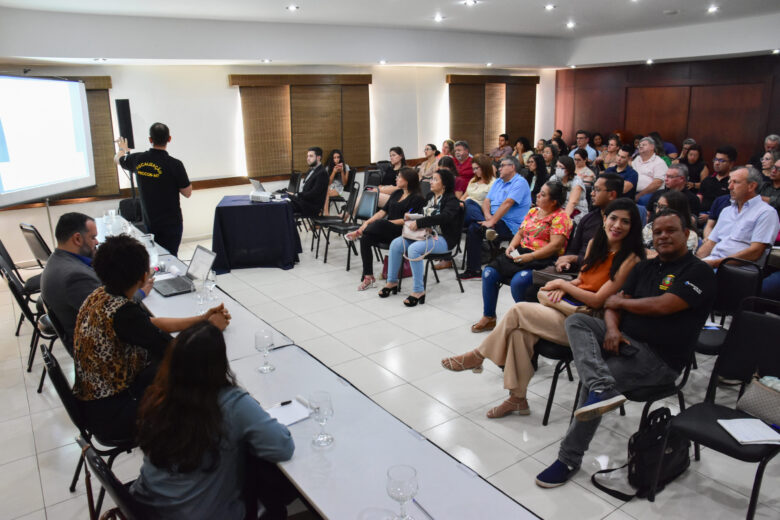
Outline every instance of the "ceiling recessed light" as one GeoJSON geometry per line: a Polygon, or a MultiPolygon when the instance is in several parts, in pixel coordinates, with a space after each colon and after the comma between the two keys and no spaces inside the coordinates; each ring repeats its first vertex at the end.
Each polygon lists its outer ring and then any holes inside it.
{"type": "Polygon", "coordinates": [[[387,61],[383,59],[379,61],[380,66],[381,65],[385,65],[387,62],[387,61]]]}
{"type": "Polygon", "coordinates": [[[651,65],[653,64],[653,60],[651,59],[647,59],[646,62],[647,65],[651,65]]]}
{"type": "Polygon", "coordinates": [[[491,62],[487,62],[486,65],[486,67],[492,67],[493,63],[491,62]]]}
{"type": "Polygon", "coordinates": [[[719,11],[719,7],[716,5],[711,5],[707,10],[708,13],[713,14],[719,11]]]}
{"type": "Polygon", "coordinates": [[[286,7],[286,10],[293,12],[297,11],[301,8],[299,6],[292,4],[291,4],[286,7]]]}
{"type": "Polygon", "coordinates": [[[572,69],[575,69],[576,67],[576,65],[570,65],[571,70],[572,69]]]}
{"type": "Polygon", "coordinates": [[[553,4],[546,4],[545,6],[545,10],[550,11],[556,8],[557,7],[553,4]]]}
{"type": "Polygon", "coordinates": [[[266,59],[262,59],[262,63],[271,63],[272,61],[271,59],[265,58],[266,59]]]}
{"type": "Polygon", "coordinates": [[[98,62],[106,62],[107,60],[107,58],[94,58],[93,61],[98,62]]]}
{"type": "Polygon", "coordinates": [[[478,0],[465,0],[462,2],[465,6],[470,7],[477,6],[478,0]]]}
{"type": "Polygon", "coordinates": [[[434,21],[438,23],[442,22],[445,18],[445,17],[440,14],[442,13],[436,13],[436,14],[434,17],[434,21]]]}
{"type": "Polygon", "coordinates": [[[772,52],[772,54],[780,54],[780,49],[773,49],[772,52]]]}
{"type": "Polygon", "coordinates": [[[576,25],[577,24],[573,21],[569,21],[566,23],[566,27],[569,29],[573,29],[576,25]]]}

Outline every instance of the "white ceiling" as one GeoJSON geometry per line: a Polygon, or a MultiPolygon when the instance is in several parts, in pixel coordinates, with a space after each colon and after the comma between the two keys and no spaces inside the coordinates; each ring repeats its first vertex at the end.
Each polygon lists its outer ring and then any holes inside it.
{"type": "MultiPolygon", "coordinates": [[[[142,0],[0,0],[0,6],[34,10],[43,10],[60,12],[222,20],[351,25],[396,28],[429,28],[433,31],[457,30],[488,33],[566,38],[578,38],[728,20],[780,11],[780,0],[481,0],[476,7],[466,7],[461,0],[142,0]],[[300,6],[300,11],[290,13],[284,8],[291,3],[300,6]],[[706,9],[713,4],[720,7],[717,13],[709,14],[706,9]],[[570,20],[577,22],[575,29],[567,29],[565,23],[570,20]],[[446,18],[440,23],[432,20],[437,12],[446,18]],[[549,3],[557,5],[553,11],[546,11],[543,6],[549,3]],[[663,11],[678,11],[673,16],[663,11]]],[[[339,38],[335,31],[332,38],[339,38]]]]}

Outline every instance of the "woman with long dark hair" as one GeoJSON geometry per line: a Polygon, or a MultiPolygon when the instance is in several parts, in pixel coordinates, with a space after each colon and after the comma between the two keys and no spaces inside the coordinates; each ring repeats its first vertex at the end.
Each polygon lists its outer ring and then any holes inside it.
{"type": "Polygon", "coordinates": [[[482,204],[494,182],[495,176],[493,162],[489,156],[482,154],[478,154],[473,158],[472,165],[474,175],[470,181],[464,193],[460,198],[463,204],[465,213],[464,220],[464,228],[469,226],[471,223],[485,220],[482,204]]]}
{"type": "Polygon", "coordinates": [[[397,190],[396,183],[396,178],[401,169],[406,166],[406,158],[403,150],[400,146],[390,147],[389,153],[390,167],[384,171],[378,187],[379,194],[378,203],[378,207],[384,207],[391,194],[397,190]]]}
{"type": "MultiPolygon", "coordinates": [[[[331,197],[341,196],[348,182],[350,168],[346,163],[342,152],[338,149],[333,149],[330,153],[325,163],[326,171],[329,177],[329,186],[323,210],[323,215],[329,215],[328,209],[331,197]]],[[[353,189],[350,185],[347,190],[353,189]]]]}
{"type": "Polygon", "coordinates": [[[554,179],[560,182],[566,190],[566,194],[565,211],[576,224],[588,211],[587,196],[585,184],[582,180],[575,172],[575,161],[570,157],[561,154],[557,161],[554,179]]]}
{"type": "MultiPolygon", "coordinates": [[[[218,328],[206,322],[189,327],[179,335],[168,352],[153,383],[144,396],[139,411],[137,440],[145,455],[139,476],[130,489],[138,500],[150,506],[157,514],[156,518],[173,519],[205,518],[242,519],[246,516],[242,494],[244,467],[255,467],[254,458],[271,463],[289,460],[294,452],[294,444],[288,429],[273,418],[243,389],[238,386],[228,364],[224,337],[218,328]]],[[[272,479],[257,487],[257,495],[269,511],[280,511],[284,506],[284,489],[290,486],[273,466],[260,464],[267,478],[272,479]],[[273,481],[273,474],[279,481],[273,481]]]]}
{"type": "MultiPolygon", "coordinates": [[[[487,418],[500,418],[514,412],[523,415],[531,414],[526,397],[527,386],[534,372],[531,362],[535,343],[541,338],[563,345],[568,345],[568,340],[564,327],[566,316],[561,310],[539,303],[520,302],[513,307],[477,349],[458,356],[442,359],[442,367],[454,371],[472,370],[476,373],[482,372],[482,363],[486,357],[503,368],[504,388],[509,389],[509,398],[487,412],[487,418]]],[[[618,291],[637,262],[645,256],[641,235],[641,220],[635,203],[627,198],[619,198],[610,203],[605,209],[604,225],[598,229],[588,246],[583,267],[578,278],[570,282],[560,279],[550,281],[542,288],[550,305],[555,305],[565,298],[573,305],[584,305],[594,310],[601,309],[607,298],[618,291]]]]}
{"type": "MultiPolygon", "coordinates": [[[[669,190],[659,197],[653,216],[663,209],[668,208],[677,211],[681,216],[688,223],[687,228],[688,238],[686,244],[689,250],[694,254],[699,246],[699,238],[695,226],[695,220],[690,210],[690,205],[686,196],[681,191],[669,190]]],[[[646,256],[649,258],[655,258],[657,254],[653,247],[652,219],[645,226],[642,231],[643,240],[646,248],[646,256]]]]}
{"type": "Polygon", "coordinates": [[[430,178],[436,170],[438,165],[438,161],[440,153],[435,145],[431,143],[425,145],[424,152],[425,160],[418,167],[418,171],[420,180],[429,180],[430,178]]]}
{"type": "Polygon", "coordinates": [[[527,165],[524,171],[524,175],[529,185],[531,192],[531,199],[534,200],[543,186],[549,178],[549,174],[545,164],[544,157],[539,154],[532,154],[528,159],[526,163],[527,165]]]}

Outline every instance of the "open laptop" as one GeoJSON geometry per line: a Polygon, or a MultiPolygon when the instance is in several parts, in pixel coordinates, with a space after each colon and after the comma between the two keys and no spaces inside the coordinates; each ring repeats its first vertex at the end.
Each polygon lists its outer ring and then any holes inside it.
{"type": "Polygon", "coordinates": [[[253,187],[253,191],[258,192],[264,192],[266,191],[263,186],[261,182],[254,179],[250,179],[250,181],[253,187]]]}
{"type": "Polygon", "coordinates": [[[196,291],[195,280],[204,280],[211,268],[217,254],[199,245],[196,248],[185,275],[154,282],[154,289],[165,297],[196,291]]]}

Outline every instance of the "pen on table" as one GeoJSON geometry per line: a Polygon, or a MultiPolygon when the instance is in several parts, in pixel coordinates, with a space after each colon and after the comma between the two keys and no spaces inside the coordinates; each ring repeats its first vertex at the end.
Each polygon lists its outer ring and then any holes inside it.
{"type": "Polygon", "coordinates": [[[434,520],[432,516],[430,514],[420,503],[416,498],[413,498],[412,501],[430,520],[434,520]]]}
{"type": "Polygon", "coordinates": [[[292,401],[291,400],[288,400],[269,406],[269,410],[271,408],[286,406],[292,403],[292,401]]]}

